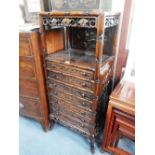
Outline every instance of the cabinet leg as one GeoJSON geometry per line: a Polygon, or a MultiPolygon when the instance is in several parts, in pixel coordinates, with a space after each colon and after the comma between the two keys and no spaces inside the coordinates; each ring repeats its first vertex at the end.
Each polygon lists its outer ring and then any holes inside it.
{"type": "Polygon", "coordinates": [[[46,133],[48,130],[48,126],[43,123],[41,123],[43,129],[46,133]]]}
{"type": "Polygon", "coordinates": [[[90,147],[91,153],[93,153],[94,155],[95,151],[95,138],[92,138],[90,141],[90,147]]]}
{"type": "Polygon", "coordinates": [[[52,130],[54,125],[54,121],[52,119],[49,124],[49,130],[52,130]]]}
{"type": "Polygon", "coordinates": [[[43,130],[46,132],[49,130],[52,130],[54,123],[55,122],[51,121],[47,123],[43,122],[41,123],[42,125],[43,130]]]}

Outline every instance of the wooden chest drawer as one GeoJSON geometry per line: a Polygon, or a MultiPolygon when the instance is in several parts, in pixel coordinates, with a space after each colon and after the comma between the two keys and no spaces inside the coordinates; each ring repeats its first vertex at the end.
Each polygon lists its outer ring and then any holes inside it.
{"type": "Polygon", "coordinates": [[[20,114],[27,115],[29,116],[30,114],[33,118],[33,116],[41,116],[40,103],[40,101],[39,100],[35,100],[28,98],[20,97],[19,102],[20,100],[19,107],[20,114]]]}
{"type": "Polygon", "coordinates": [[[20,59],[19,66],[19,76],[22,77],[27,77],[34,78],[35,76],[35,68],[34,63],[32,59],[26,60],[24,60],[20,59]]]}
{"type": "Polygon", "coordinates": [[[70,104],[71,104],[78,107],[86,110],[92,112],[94,111],[94,103],[89,101],[75,96],[67,93],[65,92],[60,91],[59,94],[61,95],[56,96],[52,94],[53,95],[49,96],[49,102],[51,102],[57,100],[64,100],[68,102],[70,102],[70,104]]]}
{"type": "Polygon", "coordinates": [[[20,78],[19,81],[19,89],[20,95],[30,97],[39,98],[39,93],[38,88],[37,81],[29,79],[24,79],[20,78]]]}
{"type": "Polygon", "coordinates": [[[83,80],[85,79],[76,78],[73,76],[71,76],[67,74],[62,73],[57,71],[53,72],[54,71],[49,71],[48,74],[48,79],[54,79],[68,83],[75,86],[79,87],[83,89],[89,90],[93,92],[95,92],[95,82],[91,80],[92,81],[83,80]]]}
{"type": "Polygon", "coordinates": [[[86,70],[81,69],[76,67],[71,67],[73,66],[67,65],[65,63],[65,65],[58,63],[47,61],[47,70],[52,71],[59,71],[59,72],[74,76],[75,76],[85,79],[90,80],[94,80],[94,72],[86,70]]]}
{"type": "Polygon", "coordinates": [[[82,123],[62,113],[59,113],[59,115],[55,114],[57,113],[52,113],[51,115],[50,113],[50,118],[51,118],[62,123],[62,124],[66,125],[71,128],[76,129],[80,132],[84,133],[82,134],[90,135],[90,134],[94,128],[95,127],[92,127],[88,125],[82,123]]]}
{"type": "Polygon", "coordinates": [[[19,47],[19,56],[32,56],[33,55],[32,52],[32,47],[30,38],[20,38],[19,47]]]}
{"type": "Polygon", "coordinates": [[[88,111],[83,108],[79,107],[76,106],[76,104],[69,102],[68,102],[64,100],[59,98],[59,99],[55,97],[52,97],[52,100],[49,101],[53,108],[58,110],[69,114],[70,116],[77,117],[80,119],[84,120],[85,121],[92,121],[92,120],[96,114],[96,112],[92,112],[88,111]]]}
{"type": "Polygon", "coordinates": [[[49,94],[52,94],[59,95],[60,90],[61,91],[71,94],[75,96],[82,97],[80,98],[86,99],[90,101],[95,100],[96,98],[93,93],[88,92],[84,90],[78,89],[74,87],[71,85],[66,84],[62,83],[59,81],[53,80],[49,80],[51,81],[48,81],[49,94]]]}

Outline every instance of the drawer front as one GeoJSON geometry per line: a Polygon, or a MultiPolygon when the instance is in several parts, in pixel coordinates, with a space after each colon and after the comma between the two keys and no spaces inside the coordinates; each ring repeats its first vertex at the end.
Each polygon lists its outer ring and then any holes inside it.
{"type": "Polygon", "coordinates": [[[19,101],[20,101],[19,106],[19,110],[20,114],[31,116],[33,117],[34,116],[41,116],[40,102],[37,100],[35,100],[24,98],[21,97],[19,101]]]}
{"type": "Polygon", "coordinates": [[[94,80],[94,73],[90,71],[84,70],[74,67],[68,66],[70,65],[65,65],[61,64],[48,61],[47,62],[47,70],[52,71],[59,71],[59,72],[74,76],[80,77],[87,80],[94,80]]]}
{"type": "Polygon", "coordinates": [[[59,98],[52,97],[52,100],[49,101],[51,106],[53,106],[51,107],[55,109],[53,110],[60,111],[61,111],[65,113],[70,115],[72,117],[79,118],[79,119],[84,121],[85,122],[89,121],[88,122],[88,123],[96,121],[94,119],[96,115],[96,112],[91,112],[79,107],[74,104],[70,102],[67,102],[62,99],[57,99],[59,98]]]}
{"type": "Polygon", "coordinates": [[[37,82],[34,80],[24,79],[20,78],[19,83],[19,91],[20,95],[30,97],[39,98],[39,94],[37,82]]]}
{"type": "Polygon", "coordinates": [[[93,107],[94,107],[94,103],[83,99],[81,98],[75,97],[74,95],[68,94],[64,92],[61,91],[57,93],[60,95],[54,96],[54,95],[53,93],[50,97],[49,95],[49,102],[52,102],[54,100],[55,102],[55,99],[64,100],[62,101],[66,100],[64,101],[68,102],[74,106],[76,106],[80,108],[88,111],[93,112],[95,111],[93,107]]]}
{"type": "Polygon", "coordinates": [[[54,79],[64,82],[68,83],[75,86],[79,87],[83,89],[89,90],[95,92],[95,83],[93,82],[88,82],[88,81],[77,78],[74,77],[69,75],[69,76],[65,74],[58,72],[49,71],[48,74],[48,79],[54,79]]]}
{"type": "Polygon", "coordinates": [[[56,114],[58,113],[52,113],[51,115],[50,113],[50,118],[56,120],[56,121],[60,121],[62,123],[66,126],[68,126],[74,129],[77,129],[78,131],[83,133],[87,135],[91,135],[89,134],[93,132],[92,131],[94,128],[80,122],[62,113],[56,114]]]}
{"type": "Polygon", "coordinates": [[[20,38],[19,45],[19,56],[32,56],[32,49],[31,42],[30,38],[22,38],[21,40],[20,38]]]}
{"type": "Polygon", "coordinates": [[[49,90],[49,94],[52,94],[59,95],[58,92],[61,91],[71,94],[75,96],[82,97],[80,98],[86,99],[90,101],[92,101],[96,99],[96,98],[92,93],[84,91],[85,90],[81,90],[65,84],[61,83],[57,81],[57,82],[54,80],[49,80],[48,83],[49,90]]]}
{"type": "Polygon", "coordinates": [[[35,76],[35,68],[33,60],[20,60],[19,67],[19,73],[20,77],[27,77],[34,78],[35,76]]]}

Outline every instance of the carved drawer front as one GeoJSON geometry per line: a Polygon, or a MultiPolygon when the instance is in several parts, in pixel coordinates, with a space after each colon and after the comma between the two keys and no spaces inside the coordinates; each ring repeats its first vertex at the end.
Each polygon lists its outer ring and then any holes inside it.
{"type": "Polygon", "coordinates": [[[19,45],[19,56],[32,56],[32,50],[31,43],[30,39],[26,38],[20,38],[19,45]]]}
{"type": "Polygon", "coordinates": [[[19,110],[21,114],[31,116],[41,116],[40,103],[40,101],[26,98],[22,97],[20,97],[19,110]]]}
{"type": "Polygon", "coordinates": [[[20,77],[27,77],[34,78],[35,76],[35,68],[33,60],[20,60],[19,65],[19,73],[20,77]]]}
{"type": "Polygon", "coordinates": [[[56,71],[56,72],[51,71],[51,73],[49,70],[48,75],[48,79],[54,79],[64,82],[68,83],[75,86],[79,87],[83,89],[89,90],[94,92],[95,90],[95,84],[92,80],[92,82],[89,82],[85,80],[77,78],[74,77],[69,75],[69,76],[66,74],[61,73],[56,71]]]}
{"type": "Polygon", "coordinates": [[[51,97],[53,98],[49,100],[51,101],[49,101],[52,106],[52,108],[57,109],[55,110],[61,111],[67,113],[71,116],[76,118],[76,117],[85,122],[92,122],[96,121],[94,119],[96,114],[95,112],[91,112],[77,106],[76,105],[69,102],[64,101],[63,99],[59,99],[54,97],[51,97]]]}
{"type": "Polygon", "coordinates": [[[59,72],[74,76],[80,77],[84,79],[90,80],[94,80],[94,73],[91,71],[84,70],[74,67],[68,66],[70,65],[65,65],[61,64],[48,61],[47,62],[47,70],[52,71],[59,71],[59,72]]]}
{"type": "Polygon", "coordinates": [[[50,114],[50,118],[55,119],[53,120],[59,121],[65,125],[66,125],[74,129],[74,128],[79,130],[79,132],[80,132],[84,133],[83,132],[88,135],[89,134],[90,134],[94,127],[92,127],[83,123],[82,123],[77,120],[76,120],[69,116],[63,113],[59,112],[60,113],[54,113],[50,114]]]}
{"type": "MultiPolygon", "coordinates": [[[[75,106],[80,107],[88,111],[92,112],[93,110],[93,102],[91,102],[87,100],[77,97],[73,95],[69,94],[65,92],[59,91],[57,95],[57,98],[59,98],[69,102],[75,106]]],[[[54,94],[52,94],[49,98],[49,99],[51,102],[54,96],[54,94]]]]}
{"type": "Polygon", "coordinates": [[[82,90],[75,88],[69,85],[58,82],[58,80],[56,83],[56,80],[49,80],[48,82],[49,90],[50,88],[49,93],[52,94],[57,95],[59,91],[61,91],[71,94],[75,96],[82,97],[80,98],[86,99],[90,101],[92,101],[96,99],[96,98],[92,93],[82,90]]]}
{"type": "Polygon", "coordinates": [[[87,127],[94,127],[95,125],[95,116],[92,117],[94,118],[85,117],[87,116],[82,116],[78,113],[75,113],[73,110],[65,108],[66,109],[61,109],[65,106],[61,107],[60,108],[60,104],[59,106],[54,105],[56,106],[52,106],[52,104],[50,104],[50,113],[56,115],[54,116],[64,115],[68,117],[74,119],[72,120],[78,121],[81,125],[82,123],[83,128],[84,126],[87,127]]]}
{"type": "Polygon", "coordinates": [[[19,89],[20,95],[30,97],[39,98],[38,86],[36,81],[35,80],[25,79],[20,78],[19,83],[19,89]]]}

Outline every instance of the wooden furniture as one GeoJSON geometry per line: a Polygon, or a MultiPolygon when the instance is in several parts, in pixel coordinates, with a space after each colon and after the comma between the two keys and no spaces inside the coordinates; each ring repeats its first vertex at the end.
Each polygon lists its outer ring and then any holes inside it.
{"type": "Polygon", "coordinates": [[[131,154],[117,147],[117,145],[118,141],[121,136],[125,136],[133,140],[135,140],[135,87],[134,83],[127,81],[121,81],[116,87],[112,93],[110,97],[106,119],[106,121],[104,133],[104,138],[101,146],[101,150],[110,152],[114,154],[122,155],[131,154]]]}
{"type": "Polygon", "coordinates": [[[109,90],[111,77],[117,38],[117,31],[119,20],[119,14],[100,13],[98,12],[94,13],[70,12],[66,13],[60,12],[42,12],[40,15],[40,30],[42,41],[43,55],[47,87],[48,97],[50,108],[50,115],[51,123],[54,121],[64,125],[90,139],[91,152],[94,152],[94,144],[96,135],[99,133],[99,129],[103,128],[104,117],[99,117],[105,115],[109,90]],[[54,44],[55,49],[51,48],[51,43],[52,37],[55,41],[59,39],[59,44],[54,44]],[[52,28],[55,33],[53,37],[50,33],[52,28]],[[61,38],[59,34],[64,34],[61,38]]]}
{"type": "Polygon", "coordinates": [[[20,32],[19,37],[19,100],[20,102],[19,107],[19,111],[21,115],[29,117],[34,119],[40,122],[45,130],[45,131],[49,128],[48,111],[47,99],[46,95],[46,91],[44,83],[44,79],[43,72],[40,47],[40,36],[38,30],[34,31],[24,32],[20,32]]]}

